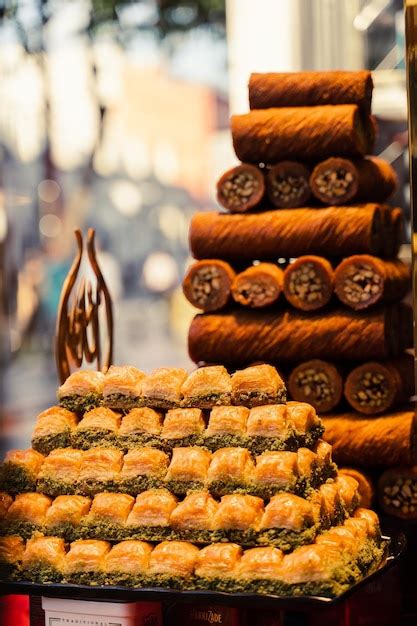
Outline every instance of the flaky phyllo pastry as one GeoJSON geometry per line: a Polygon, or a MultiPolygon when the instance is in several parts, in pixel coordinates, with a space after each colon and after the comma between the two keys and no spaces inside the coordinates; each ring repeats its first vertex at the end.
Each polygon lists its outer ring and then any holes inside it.
{"type": "Polygon", "coordinates": [[[70,375],[64,383],[58,390],[57,395],[61,406],[76,413],[81,413],[92,409],[101,404],[103,395],[104,379],[104,373],[88,370],[81,370],[70,375]]]}
{"type": "Polygon", "coordinates": [[[134,367],[130,366],[111,366],[104,376],[103,399],[103,404],[113,409],[129,409],[143,405],[141,399],[142,391],[142,383],[146,375],[141,371],[134,367]]]}
{"type": "Polygon", "coordinates": [[[57,448],[69,447],[71,444],[71,434],[73,430],[77,425],[78,419],[75,413],[67,410],[63,407],[55,406],[46,410],[39,414],[37,420],[32,437],[32,448],[44,454],[47,454],[57,448]]]}

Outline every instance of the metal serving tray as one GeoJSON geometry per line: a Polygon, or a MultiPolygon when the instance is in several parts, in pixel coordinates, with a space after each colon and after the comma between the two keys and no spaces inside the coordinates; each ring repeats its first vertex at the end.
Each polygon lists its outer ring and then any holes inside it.
{"type": "Polygon", "coordinates": [[[129,602],[136,601],[156,601],[170,603],[178,601],[185,602],[219,604],[237,607],[254,607],[300,611],[307,609],[334,605],[344,600],[394,566],[403,554],[406,546],[405,534],[392,532],[391,536],[382,536],[387,543],[387,555],[382,565],[338,596],[333,598],[313,596],[306,596],[294,597],[247,593],[229,593],[206,591],[184,591],[159,588],[144,588],[136,589],[114,586],[92,586],[69,584],[39,584],[27,582],[9,582],[0,584],[0,594],[15,594],[84,600],[129,602]]]}

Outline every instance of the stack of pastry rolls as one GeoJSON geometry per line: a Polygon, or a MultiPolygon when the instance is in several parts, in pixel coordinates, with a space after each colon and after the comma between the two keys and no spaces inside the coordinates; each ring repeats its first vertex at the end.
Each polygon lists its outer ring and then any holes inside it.
{"type": "Polygon", "coordinates": [[[396,432],[406,432],[407,458],[417,460],[412,442],[414,434],[407,405],[414,392],[414,357],[407,352],[413,347],[411,307],[404,301],[411,289],[411,264],[398,258],[404,228],[402,209],[388,203],[398,184],[393,166],[372,154],[377,126],[371,113],[372,79],[369,71],[252,74],[249,81],[250,113],[231,116],[232,143],[240,163],[223,174],[217,182],[217,200],[224,211],[195,213],[190,226],[190,246],[194,260],[183,281],[184,296],[201,312],[194,317],[189,330],[189,353],[196,363],[224,363],[238,367],[254,362],[278,363],[292,399],[311,403],[329,422],[329,440],[335,447],[335,459],[347,464],[386,465],[378,457],[386,442],[393,458],[398,458],[405,449],[399,435],[391,437],[388,421],[374,420],[376,416],[394,417],[401,426],[396,432]],[[339,442],[347,430],[351,431],[350,455],[339,442]],[[358,426],[351,429],[351,417],[358,426]]]}
{"type": "Polygon", "coordinates": [[[229,373],[224,366],[206,366],[189,373],[180,368],[159,368],[147,374],[131,366],[113,366],[106,372],[76,371],[58,388],[58,404],[37,416],[30,449],[8,451],[0,468],[0,577],[41,583],[110,584],[137,588],[149,586],[178,589],[203,589],[296,595],[318,593],[334,597],[381,563],[385,548],[376,515],[364,507],[357,479],[348,475],[339,475],[332,459],[332,446],[322,439],[323,427],[314,407],[306,403],[286,400],[286,386],[275,367],[263,363],[229,373]]]}

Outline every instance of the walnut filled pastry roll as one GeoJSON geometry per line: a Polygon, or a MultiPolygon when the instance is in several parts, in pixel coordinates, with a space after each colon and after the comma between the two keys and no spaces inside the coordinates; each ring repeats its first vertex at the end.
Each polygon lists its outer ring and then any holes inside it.
{"type": "Polygon", "coordinates": [[[111,366],[104,376],[103,401],[104,405],[113,409],[130,409],[142,405],[141,394],[142,381],[144,380],[145,374],[136,368],[131,366],[111,366]]]}
{"type": "Polygon", "coordinates": [[[206,259],[195,262],[188,270],[183,281],[183,292],[188,301],[194,306],[204,311],[212,311],[224,308],[229,301],[231,296],[231,286],[236,274],[232,267],[227,262],[217,259],[206,259]]]}
{"type": "Polygon", "coordinates": [[[104,558],[103,569],[103,582],[107,584],[131,587],[138,587],[143,586],[148,571],[149,565],[150,555],[152,551],[152,545],[143,541],[131,540],[127,540],[114,545],[104,558]]]}
{"type": "Polygon", "coordinates": [[[291,396],[294,400],[301,402],[309,402],[319,413],[323,413],[333,410],[339,403],[343,393],[343,380],[337,368],[329,362],[318,359],[314,359],[300,364],[292,370],[288,379],[288,389],[291,396]]]}
{"type": "Polygon", "coordinates": [[[356,105],[343,105],[327,106],[270,108],[262,110],[253,110],[248,113],[231,117],[231,128],[234,150],[240,160],[255,163],[274,163],[281,160],[318,160],[337,154],[349,157],[361,157],[372,151],[374,142],[374,126],[369,116],[362,116],[356,105]]]}
{"type": "Polygon", "coordinates": [[[33,434],[31,443],[33,448],[43,454],[47,454],[56,448],[63,448],[71,445],[71,434],[78,422],[76,414],[62,407],[54,406],[42,412],[38,416],[33,434]]]}
{"type": "Polygon", "coordinates": [[[249,83],[249,100],[251,109],[259,109],[275,107],[290,107],[345,104],[357,104],[364,113],[370,113],[373,85],[371,72],[367,70],[355,71],[336,71],[314,71],[275,73],[251,73],[249,83]]]}
{"type": "Polygon", "coordinates": [[[126,528],[129,536],[139,536],[151,540],[161,540],[172,532],[169,527],[171,515],[175,509],[178,503],[178,499],[165,488],[147,490],[137,495],[136,500],[126,522],[126,528]]]}
{"type": "Polygon", "coordinates": [[[43,583],[60,582],[63,578],[66,553],[64,540],[62,538],[52,537],[35,536],[27,541],[22,560],[22,568],[25,580],[29,580],[38,583],[43,583]]]}
{"type": "Polygon", "coordinates": [[[84,517],[88,515],[91,504],[91,499],[87,497],[78,495],[62,495],[55,498],[46,513],[43,530],[45,534],[59,536],[71,540],[79,538],[80,523],[84,517]]]}
{"type": "Polygon", "coordinates": [[[42,492],[52,496],[57,496],[63,494],[74,494],[76,490],[84,452],[71,448],[55,449],[48,455],[43,463],[38,476],[37,487],[42,492]]]}
{"type": "Polygon", "coordinates": [[[196,587],[200,589],[210,589],[215,588],[219,591],[230,591],[233,584],[233,579],[236,575],[242,553],[242,548],[240,545],[231,543],[213,543],[206,546],[199,551],[196,559],[194,573],[195,573],[196,587]]]}
{"type": "Polygon", "coordinates": [[[245,448],[221,448],[214,452],[212,456],[207,476],[209,489],[213,493],[220,495],[231,493],[237,490],[246,491],[253,486],[253,482],[255,470],[255,464],[249,451],[245,448]]]}
{"type": "Polygon", "coordinates": [[[82,413],[90,410],[100,405],[103,397],[104,377],[104,373],[88,370],[81,370],[71,374],[63,384],[58,389],[57,395],[61,406],[76,413],[82,413]]]}
{"type": "Polygon", "coordinates": [[[341,158],[333,157],[316,165],[310,177],[310,184],[313,194],[322,202],[326,204],[345,204],[352,200],[362,202],[371,200],[381,202],[385,201],[394,191],[397,185],[397,177],[394,169],[389,163],[380,158],[372,156],[354,161],[341,158]]]}
{"type": "Polygon", "coordinates": [[[46,515],[48,510],[51,505],[51,499],[45,495],[38,493],[25,493],[16,495],[15,499],[10,506],[4,519],[1,525],[5,529],[7,534],[16,534],[29,539],[35,531],[41,531],[44,524],[46,515]]]}
{"type": "Polygon", "coordinates": [[[142,381],[142,395],[144,403],[152,407],[169,409],[179,407],[181,402],[181,388],[187,376],[187,372],[181,368],[157,368],[142,381]]]}
{"type": "Polygon", "coordinates": [[[209,451],[198,447],[188,447],[183,448],[174,448],[171,460],[165,480],[165,484],[169,490],[176,494],[182,495],[187,493],[191,489],[200,489],[204,488],[206,482],[212,455],[209,451]]]}
{"type": "Polygon", "coordinates": [[[338,258],[356,254],[377,254],[386,255],[383,251],[384,241],[391,236],[398,227],[382,205],[371,203],[354,206],[332,206],[320,208],[303,207],[298,209],[283,209],[243,215],[239,214],[222,214],[214,212],[198,212],[193,215],[190,226],[190,245],[193,256],[197,259],[207,259],[218,258],[232,262],[251,262],[255,259],[274,262],[281,257],[293,258],[304,255],[319,255],[338,258]]]}
{"type": "Polygon", "coordinates": [[[235,372],[232,376],[232,393],[231,395],[232,403],[236,405],[243,405],[248,407],[252,407],[265,404],[281,403],[286,401],[286,390],[284,382],[274,367],[266,364],[262,364],[246,368],[235,372]]]}
{"type": "Polygon", "coordinates": [[[386,258],[392,258],[397,257],[401,244],[405,242],[405,227],[403,210],[398,207],[387,207],[386,218],[384,221],[384,228],[385,232],[382,256],[386,258]]]}
{"type": "Polygon", "coordinates": [[[161,439],[168,445],[173,447],[178,446],[184,447],[198,444],[204,432],[205,426],[202,410],[198,408],[183,408],[179,409],[171,409],[166,413],[161,434],[161,439]]]}
{"type": "Polygon", "coordinates": [[[286,444],[290,446],[294,437],[294,432],[288,422],[286,405],[282,404],[271,404],[251,408],[249,415],[246,432],[248,439],[248,446],[254,452],[258,454],[266,450],[279,450],[285,448],[286,444]]]}
{"type": "Polygon", "coordinates": [[[83,495],[94,495],[102,491],[108,490],[113,491],[117,490],[118,485],[123,462],[123,455],[122,451],[111,448],[93,448],[84,452],[82,457],[80,470],[77,483],[77,492],[83,495]]]}
{"type": "Polygon", "coordinates": [[[265,190],[265,182],[263,173],[256,166],[245,163],[241,163],[225,172],[220,178],[217,183],[217,201],[227,210],[231,212],[246,212],[258,206],[261,202],[264,196],[265,190]]]}
{"type": "Polygon", "coordinates": [[[199,550],[197,547],[190,543],[177,541],[166,541],[156,545],[151,554],[149,565],[149,575],[154,586],[158,586],[185,589],[192,586],[192,580],[195,564],[199,550]]]}
{"type": "Polygon", "coordinates": [[[383,510],[390,515],[407,520],[417,520],[417,466],[409,467],[401,466],[387,469],[380,477],[377,489],[378,501],[383,510]]]}
{"type": "Polygon", "coordinates": [[[330,300],[333,294],[334,278],[334,272],[331,263],[325,258],[312,255],[302,256],[297,259],[287,267],[284,273],[284,295],[288,302],[298,309],[305,311],[310,311],[319,309],[326,305],[330,300]]]}
{"type": "Polygon", "coordinates": [[[356,255],[345,259],[336,268],[334,277],[335,283],[335,292],[338,298],[345,304],[355,310],[361,310],[377,303],[400,301],[411,289],[411,266],[398,259],[392,260],[385,260],[368,255],[356,255]]]}
{"type": "Polygon", "coordinates": [[[35,491],[37,479],[40,471],[45,460],[45,456],[34,450],[29,449],[27,450],[11,450],[6,453],[4,460],[0,467],[0,476],[2,489],[13,494],[25,491],[35,491]]]}
{"type": "Polygon", "coordinates": [[[98,407],[85,413],[83,417],[73,431],[71,439],[73,447],[86,450],[96,446],[113,446],[116,442],[121,420],[120,415],[106,407],[98,407]]]}
{"type": "Polygon", "coordinates": [[[78,540],[70,544],[70,548],[65,557],[64,566],[65,579],[71,583],[80,584],[89,584],[100,583],[104,572],[105,560],[106,555],[109,553],[111,546],[110,542],[98,540],[78,540]]]}
{"type": "Polygon", "coordinates": [[[24,541],[20,536],[14,535],[0,536],[0,580],[6,580],[13,579],[18,573],[21,567],[25,545],[24,541]]]}
{"type": "Polygon", "coordinates": [[[230,404],[231,398],[231,378],[224,366],[211,366],[207,367],[202,367],[189,374],[182,386],[181,391],[183,397],[182,402],[182,407],[188,407],[211,408],[217,405],[226,405],[230,404]]]}
{"type": "Polygon", "coordinates": [[[232,284],[231,291],[233,299],[239,304],[253,308],[260,308],[268,306],[277,301],[283,289],[283,285],[284,275],[283,270],[276,265],[271,263],[259,263],[237,274],[232,284]]]}
{"type": "Polygon", "coordinates": [[[125,538],[126,523],[135,501],[133,496],[123,493],[99,493],[94,498],[89,513],[83,520],[80,530],[80,536],[84,538],[94,538],[110,540],[119,540],[125,538]]]}
{"type": "Polygon", "coordinates": [[[288,208],[305,206],[311,194],[309,181],[310,173],[306,166],[296,161],[283,161],[269,168],[266,178],[267,195],[271,203],[278,208],[288,208]]]}
{"type": "Polygon", "coordinates": [[[211,411],[207,427],[204,434],[203,445],[209,447],[212,451],[222,447],[228,447],[239,446],[244,447],[247,445],[246,428],[249,412],[248,408],[241,406],[215,406],[211,411]]]}
{"type": "Polygon", "coordinates": [[[131,446],[160,445],[160,435],[163,427],[162,413],[148,407],[141,408],[135,408],[129,411],[122,419],[119,431],[118,439],[119,445],[126,448],[131,446]]]}
{"type": "Polygon", "coordinates": [[[167,454],[159,449],[145,447],[131,450],[123,457],[123,466],[120,475],[120,486],[122,490],[133,495],[150,488],[159,486],[163,480],[167,471],[169,463],[169,458],[167,454]]]}
{"type": "Polygon", "coordinates": [[[189,493],[182,502],[178,504],[172,513],[170,519],[170,524],[175,531],[179,538],[197,542],[207,542],[211,541],[211,530],[215,525],[215,517],[219,507],[219,503],[212,497],[208,491],[203,490],[189,493]]]}
{"type": "Polygon", "coordinates": [[[404,355],[400,358],[384,362],[367,362],[353,369],[348,375],[345,382],[344,391],[345,397],[351,406],[357,411],[366,415],[373,415],[384,412],[396,405],[407,402],[414,393],[414,357],[410,355],[404,355]]]}

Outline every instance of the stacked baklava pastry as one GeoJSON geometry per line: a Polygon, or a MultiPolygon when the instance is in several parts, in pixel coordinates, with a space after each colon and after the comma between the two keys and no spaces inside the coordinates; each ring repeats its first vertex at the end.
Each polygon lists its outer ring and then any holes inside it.
{"type": "MultiPolygon", "coordinates": [[[[217,182],[217,200],[225,211],[196,213],[190,227],[190,248],[195,259],[182,284],[187,299],[202,312],[194,317],[189,332],[189,354],[196,363],[222,363],[233,368],[259,362],[278,364],[292,400],[310,402],[325,418],[326,438],[334,447],[334,457],[338,463],[376,468],[417,463],[416,424],[408,401],[414,393],[414,355],[406,353],[412,346],[412,310],[404,301],[411,288],[410,264],[398,258],[403,229],[403,210],[387,204],[397,185],[396,175],[390,164],[372,155],[377,123],[371,114],[372,78],[368,71],[352,72],[311,72],[287,74],[252,74],[249,83],[250,113],[231,117],[231,130],[235,152],[241,163],[227,171],[217,182]]],[[[417,471],[398,477],[398,472],[384,480],[380,492],[381,505],[391,513],[417,518],[417,471]],[[405,485],[401,498],[397,495],[405,485]]]]}
{"type": "Polygon", "coordinates": [[[133,587],[154,587],[293,595],[337,595],[383,562],[386,546],[381,537],[377,515],[362,506],[357,481],[349,475],[339,475],[331,457],[331,446],[321,439],[324,430],[313,406],[298,401],[286,402],[286,387],[274,366],[261,364],[230,373],[222,366],[201,367],[189,374],[184,369],[160,368],[147,375],[131,366],[111,367],[107,373],[80,371],[72,374],[58,390],[59,405],[40,413],[34,430],[31,449],[9,451],[2,465],[0,564],[2,578],[48,584],[52,582],[133,587]]]}

